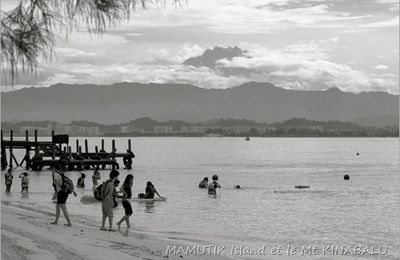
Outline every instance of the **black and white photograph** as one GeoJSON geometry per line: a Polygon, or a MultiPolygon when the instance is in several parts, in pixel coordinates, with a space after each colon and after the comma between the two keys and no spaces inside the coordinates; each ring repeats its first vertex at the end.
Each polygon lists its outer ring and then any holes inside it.
{"type": "Polygon", "coordinates": [[[0,0],[1,40],[0,102],[1,120],[1,259],[6,260],[279,260],[400,260],[399,29],[399,0],[0,0]]]}

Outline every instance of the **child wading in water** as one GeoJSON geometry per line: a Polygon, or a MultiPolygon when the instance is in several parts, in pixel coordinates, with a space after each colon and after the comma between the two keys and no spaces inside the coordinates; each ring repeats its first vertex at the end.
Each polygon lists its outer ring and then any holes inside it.
{"type": "Polygon", "coordinates": [[[81,177],[79,178],[78,179],[76,187],[79,188],[83,188],[84,190],[85,186],[85,182],[84,182],[86,175],[83,173],[81,173],[81,177]]]}
{"type": "Polygon", "coordinates": [[[6,193],[10,193],[11,186],[13,181],[12,169],[10,169],[12,168],[8,169],[6,174],[5,175],[6,192],[6,193]]]}
{"type": "Polygon", "coordinates": [[[24,172],[19,175],[19,178],[21,178],[21,192],[22,194],[25,190],[27,194],[28,192],[29,184],[29,180],[28,173],[26,172],[24,172]]]}
{"type": "Polygon", "coordinates": [[[208,185],[208,194],[211,195],[216,195],[216,190],[217,188],[221,188],[220,184],[216,181],[218,181],[218,175],[213,175],[212,178],[213,181],[208,185]]]}
{"type": "Polygon", "coordinates": [[[92,176],[92,178],[93,186],[97,187],[98,185],[98,180],[100,180],[100,176],[99,169],[97,166],[94,170],[94,172],[92,176]]]}
{"type": "Polygon", "coordinates": [[[129,219],[133,212],[132,209],[130,202],[129,202],[125,193],[123,193],[122,205],[123,205],[125,211],[125,215],[121,218],[122,219],[115,224],[119,227],[117,228],[120,229],[120,226],[123,221],[126,221],[127,227],[128,228],[130,228],[130,223],[129,219]]]}

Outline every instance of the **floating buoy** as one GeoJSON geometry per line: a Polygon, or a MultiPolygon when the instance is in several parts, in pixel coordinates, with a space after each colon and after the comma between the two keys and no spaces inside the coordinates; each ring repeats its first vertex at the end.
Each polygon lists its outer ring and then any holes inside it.
{"type": "Polygon", "coordinates": [[[356,155],[359,156],[360,155],[357,151],[356,155]]]}
{"type": "Polygon", "coordinates": [[[350,180],[350,176],[346,174],[345,176],[344,174],[344,180],[350,180]]]}
{"type": "Polygon", "coordinates": [[[234,188],[237,189],[241,189],[241,186],[239,185],[235,185],[234,188]]]}

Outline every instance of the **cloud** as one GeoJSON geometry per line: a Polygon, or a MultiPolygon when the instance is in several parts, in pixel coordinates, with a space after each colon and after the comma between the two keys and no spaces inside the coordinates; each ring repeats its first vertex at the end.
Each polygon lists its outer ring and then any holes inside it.
{"type": "Polygon", "coordinates": [[[394,27],[398,27],[399,25],[399,16],[398,16],[387,20],[374,22],[369,23],[360,25],[361,28],[379,28],[394,27]]]}
{"type": "Polygon", "coordinates": [[[378,65],[374,67],[374,69],[379,70],[387,70],[390,68],[388,66],[384,65],[378,65]]]}
{"type": "MultiPolygon", "coordinates": [[[[141,64],[135,63],[121,63],[115,62],[103,63],[77,63],[72,66],[66,63],[61,63],[54,72],[45,80],[41,84],[45,86],[62,82],[74,84],[75,83],[110,84],[122,81],[148,83],[183,83],[190,84],[205,88],[227,88],[237,86],[245,82],[254,81],[269,82],[283,88],[315,90],[326,89],[336,86],[344,91],[356,92],[372,90],[387,91],[398,94],[397,82],[399,78],[395,75],[376,73],[365,73],[346,64],[340,64],[330,60],[331,49],[324,46],[328,41],[317,42],[309,41],[284,46],[278,49],[250,43],[242,43],[238,46],[243,50],[247,50],[248,55],[244,57],[236,57],[231,60],[219,60],[215,70],[204,67],[197,68],[192,66],[185,66],[181,63],[189,57],[201,54],[206,48],[195,44],[182,44],[175,53],[168,49],[149,50],[156,61],[141,64]],[[164,60],[163,66],[157,59],[164,60]]],[[[63,49],[60,51],[65,55],[76,55],[75,50],[63,49]]],[[[385,65],[379,65],[374,68],[378,71],[383,70],[385,65]]]]}
{"type": "Polygon", "coordinates": [[[151,49],[147,52],[152,56],[156,56],[160,60],[164,60],[180,64],[182,63],[189,58],[201,55],[205,50],[205,48],[199,45],[187,43],[180,46],[178,52],[174,53],[168,49],[164,48],[160,49],[151,49]]]}
{"type": "Polygon", "coordinates": [[[247,81],[247,79],[239,76],[222,76],[207,68],[199,68],[189,67],[178,64],[165,66],[149,65],[127,64],[122,65],[120,64],[96,65],[92,64],[77,64],[72,68],[66,68],[61,72],[55,74],[42,82],[42,86],[47,86],[61,82],[75,84],[89,83],[94,84],[110,84],[124,81],[129,82],[154,83],[182,83],[191,84],[205,88],[226,88],[239,85],[247,81]]]}
{"type": "Polygon", "coordinates": [[[236,57],[231,60],[222,60],[218,63],[225,67],[241,67],[249,69],[255,69],[261,67],[267,67],[271,66],[282,67],[282,66],[289,67],[300,63],[305,60],[311,60],[327,58],[329,49],[322,47],[318,43],[310,41],[311,42],[302,42],[285,46],[281,49],[273,49],[256,44],[243,43],[238,46],[241,48],[247,50],[249,56],[243,57],[236,57]]]}
{"type": "Polygon", "coordinates": [[[126,35],[124,36],[136,37],[143,36],[143,34],[139,33],[127,33],[123,35],[126,35]]]}
{"type": "Polygon", "coordinates": [[[67,45],[71,48],[86,48],[90,47],[91,48],[95,47],[98,48],[111,47],[116,45],[120,45],[130,43],[121,35],[107,33],[99,34],[90,34],[86,31],[75,31],[67,35],[60,34],[59,42],[56,43],[59,45],[67,45]]]}
{"type": "Polygon", "coordinates": [[[56,48],[55,51],[56,52],[58,56],[69,57],[67,58],[84,57],[91,57],[96,55],[96,53],[94,52],[88,52],[77,49],[65,48],[63,48],[59,47],[61,48],[56,48]]]}
{"type": "Polygon", "coordinates": [[[327,1],[270,0],[255,0],[251,1],[233,0],[216,0],[210,1],[196,0],[192,0],[178,9],[175,5],[168,5],[163,9],[162,13],[157,9],[152,9],[145,11],[140,11],[133,14],[134,18],[123,26],[124,29],[162,27],[193,26],[202,26],[214,32],[236,34],[261,33],[271,33],[296,27],[303,28],[347,28],[349,23],[361,22],[365,15],[352,15],[346,12],[334,10],[335,5],[327,1]]]}
{"type": "MultiPolygon", "coordinates": [[[[368,74],[362,71],[352,68],[350,65],[337,63],[330,60],[330,49],[326,48],[315,42],[308,42],[285,46],[280,49],[272,49],[256,45],[250,45],[249,52],[249,57],[236,57],[230,61],[225,59],[219,62],[220,67],[229,68],[235,68],[234,73],[240,72],[240,69],[250,70],[245,73],[250,79],[260,81],[267,81],[284,88],[316,90],[337,87],[344,91],[357,92],[379,89],[389,91],[393,93],[398,93],[397,82],[396,78],[390,77],[380,74],[368,74]]],[[[377,67],[382,70],[384,65],[377,67]]],[[[241,47],[248,45],[242,43],[241,47]]]]}
{"type": "Polygon", "coordinates": [[[376,0],[375,3],[379,4],[388,5],[390,6],[389,11],[396,12],[400,11],[399,10],[399,1],[397,0],[376,0]]]}

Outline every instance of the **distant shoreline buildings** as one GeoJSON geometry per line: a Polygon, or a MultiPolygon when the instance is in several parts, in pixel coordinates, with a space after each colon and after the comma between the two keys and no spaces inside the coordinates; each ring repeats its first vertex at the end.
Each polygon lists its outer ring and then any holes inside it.
{"type": "Polygon", "coordinates": [[[218,119],[200,123],[189,123],[184,121],[172,120],[164,122],[159,122],[149,118],[139,118],[127,123],[108,125],[99,124],[94,122],[86,121],[73,121],[68,124],[51,121],[24,121],[2,122],[2,128],[6,136],[10,130],[14,130],[14,135],[19,135],[24,136],[26,131],[31,132],[37,130],[39,136],[50,136],[53,130],[58,134],[67,134],[71,136],[249,136],[294,137],[333,137],[338,136],[361,137],[365,136],[378,137],[394,137],[399,136],[399,126],[368,127],[358,125],[354,123],[335,121],[321,121],[309,120],[302,118],[295,118],[274,124],[258,123],[254,121],[233,119],[218,119]]]}

